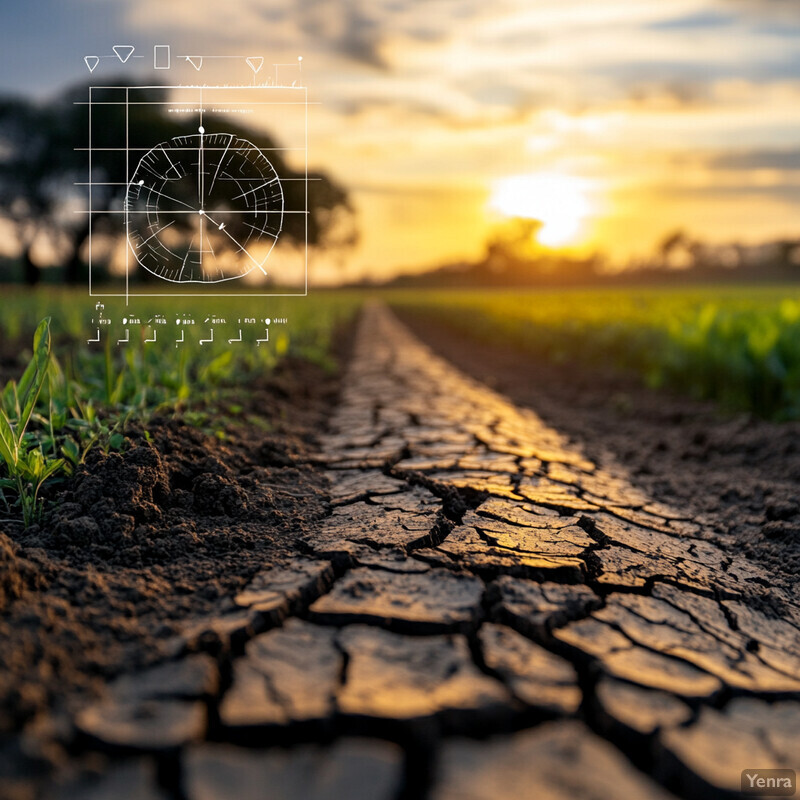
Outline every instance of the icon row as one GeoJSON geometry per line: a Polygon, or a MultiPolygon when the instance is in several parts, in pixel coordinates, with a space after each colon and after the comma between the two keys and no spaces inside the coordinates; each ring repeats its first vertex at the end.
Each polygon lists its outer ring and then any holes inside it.
{"type": "MultiPolygon", "coordinates": [[[[199,338],[198,343],[200,345],[212,344],[215,340],[215,329],[212,327],[205,338],[199,338]]],[[[148,336],[142,340],[144,344],[151,344],[159,341],[158,333],[158,329],[152,328],[148,336]]],[[[239,328],[236,336],[227,338],[227,343],[231,344],[244,342],[243,329],[239,328]]],[[[124,336],[116,340],[116,345],[120,346],[126,344],[130,343],[130,328],[124,328],[124,336]]],[[[256,347],[269,342],[269,327],[264,327],[264,336],[255,338],[256,347]]],[[[87,344],[95,344],[101,342],[102,338],[101,333],[101,328],[97,326],[94,337],[87,339],[87,344]]],[[[179,337],[173,340],[176,347],[186,342],[185,329],[180,329],[179,337]]],[[[217,341],[226,341],[224,339],[217,341]]]]}
{"type": "MultiPolygon", "coordinates": [[[[88,55],[84,56],[84,62],[90,73],[94,72],[100,62],[101,58],[116,58],[125,65],[131,58],[145,58],[145,56],[134,54],[136,48],[132,45],[113,45],[113,55],[104,56],[88,55]]],[[[153,49],[153,70],[170,70],[173,64],[173,57],[170,45],[155,45],[153,49]]],[[[204,55],[176,55],[174,59],[190,64],[198,72],[203,68],[204,55]]],[[[259,73],[263,66],[265,59],[261,56],[247,56],[242,58],[250,68],[254,75],[259,73]]],[[[297,66],[300,66],[303,59],[301,55],[297,57],[297,66]]],[[[274,65],[277,67],[294,65],[274,65]]]]}

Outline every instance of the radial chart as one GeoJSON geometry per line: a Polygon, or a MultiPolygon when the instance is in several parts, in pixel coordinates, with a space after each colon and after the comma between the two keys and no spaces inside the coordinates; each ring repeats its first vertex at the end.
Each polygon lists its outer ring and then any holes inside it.
{"type": "Polygon", "coordinates": [[[240,278],[256,268],[266,275],[265,263],[281,231],[284,208],[283,190],[277,172],[262,151],[247,140],[228,133],[207,133],[200,126],[198,134],[178,137],[155,146],[142,157],[129,183],[125,205],[128,243],[138,263],[151,273],[165,280],[178,283],[213,283],[240,278]]]}

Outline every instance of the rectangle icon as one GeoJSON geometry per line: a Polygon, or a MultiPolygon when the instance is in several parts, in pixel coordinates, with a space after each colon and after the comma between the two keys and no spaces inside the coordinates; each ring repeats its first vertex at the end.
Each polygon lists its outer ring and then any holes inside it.
{"type": "Polygon", "coordinates": [[[170,69],[171,63],[171,56],[170,45],[154,45],[154,69],[170,69]]]}

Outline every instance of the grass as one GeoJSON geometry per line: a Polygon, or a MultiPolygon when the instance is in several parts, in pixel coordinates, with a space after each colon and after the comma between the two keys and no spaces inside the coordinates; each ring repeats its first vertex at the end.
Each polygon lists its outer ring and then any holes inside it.
{"type": "Polygon", "coordinates": [[[465,291],[395,292],[385,294],[388,302],[417,314],[428,315],[446,323],[469,338],[519,349],[552,362],[637,374],[650,388],[669,388],[697,398],[716,401],[725,409],[749,411],[766,418],[779,420],[800,418],[800,290],[797,286],[725,287],[698,289],[612,289],[548,291],[465,291]]]}
{"type": "MultiPolygon", "coordinates": [[[[19,378],[4,385],[0,405],[0,506],[29,525],[43,517],[42,484],[69,476],[93,448],[122,449],[126,425],[133,420],[145,421],[155,413],[183,414],[201,426],[214,425],[215,408],[236,407],[235,396],[256,376],[270,372],[281,359],[291,355],[330,367],[332,331],[354,313],[363,298],[360,293],[318,292],[307,298],[260,299],[234,298],[214,301],[213,307],[176,298],[161,298],[153,309],[106,302],[105,315],[117,321],[113,331],[104,329],[101,345],[88,345],[93,304],[82,291],[48,290],[34,292],[4,290],[0,327],[1,356],[19,352],[19,378]],[[213,343],[199,344],[209,326],[203,321],[211,314],[227,318],[231,335],[237,334],[239,318],[288,318],[289,325],[271,325],[269,345],[229,344],[226,335],[218,335],[213,343]],[[117,346],[121,318],[134,314],[144,320],[155,310],[167,317],[165,325],[131,325],[131,342],[117,346]],[[182,345],[176,346],[176,317],[195,319],[182,345]],[[147,342],[155,329],[161,333],[156,342],[147,342]]],[[[637,374],[649,387],[665,387],[774,419],[800,418],[800,290],[795,287],[717,287],[706,289],[608,289],[553,291],[443,291],[385,292],[381,295],[393,305],[446,322],[466,337],[517,348],[553,362],[637,374]]]]}
{"type": "Polygon", "coordinates": [[[39,493],[44,482],[63,467],[65,461],[60,458],[47,458],[42,448],[27,435],[27,429],[48,374],[50,354],[50,318],[40,321],[34,334],[33,345],[33,355],[19,382],[11,380],[4,388],[0,405],[0,453],[7,477],[0,478],[0,492],[8,508],[5,492],[9,490],[16,491],[17,497],[26,527],[39,518],[41,507],[39,493]]]}
{"type": "Polygon", "coordinates": [[[96,328],[88,321],[98,315],[84,293],[60,290],[28,291],[5,291],[0,323],[0,340],[20,349],[20,379],[6,382],[0,405],[0,503],[10,515],[20,515],[26,527],[41,520],[44,509],[40,494],[43,483],[70,475],[93,447],[111,450],[123,448],[125,427],[133,420],[146,422],[155,412],[194,415],[208,421],[208,410],[233,391],[241,392],[254,377],[270,372],[281,359],[294,356],[332,369],[331,343],[334,330],[354,313],[360,300],[355,293],[320,293],[308,298],[216,300],[212,305],[164,297],[152,311],[115,302],[105,304],[104,315],[117,323],[112,329],[101,328],[103,335],[100,345],[86,343],[96,328]],[[240,318],[288,318],[288,325],[270,325],[270,342],[256,347],[254,341],[229,344],[227,339],[237,336],[240,318]],[[119,346],[116,341],[122,334],[121,319],[133,316],[146,321],[156,311],[165,317],[165,324],[129,325],[130,342],[119,346]],[[199,344],[211,327],[203,321],[211,315],[229,320],[227,326],[215,325],[215,341],[199,344]],[[176,327],[176,318],[195,320],[195,325],[176,327]],[[33,332],[33,346],[29,352],[22,345],[33,332]],[[175,333],[184,329],[184,342],[178,346],[175,333]],[[153,330],[162,334],[151,342],[153,330]]]}

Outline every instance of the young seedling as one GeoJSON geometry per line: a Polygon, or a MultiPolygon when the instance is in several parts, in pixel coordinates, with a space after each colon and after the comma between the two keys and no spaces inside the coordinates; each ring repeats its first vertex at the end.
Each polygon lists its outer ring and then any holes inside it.
{"type": "Polygon", "coordinates": [[[50,317],[41,321],[34,335],[32,358],[19,382],[10,381],[3,391],[0,407],[0,457],[5,465],[8,476],[0,479],[0,491],[7,489],[16,490],[23,514],[23,522],[27,528],[41,517],[41,504],[39,493],[44,482],[63,466],[64,459],[46,457],[39,446],[25,436],[36,402],[46,379],[50,355],[50,317]]]}

